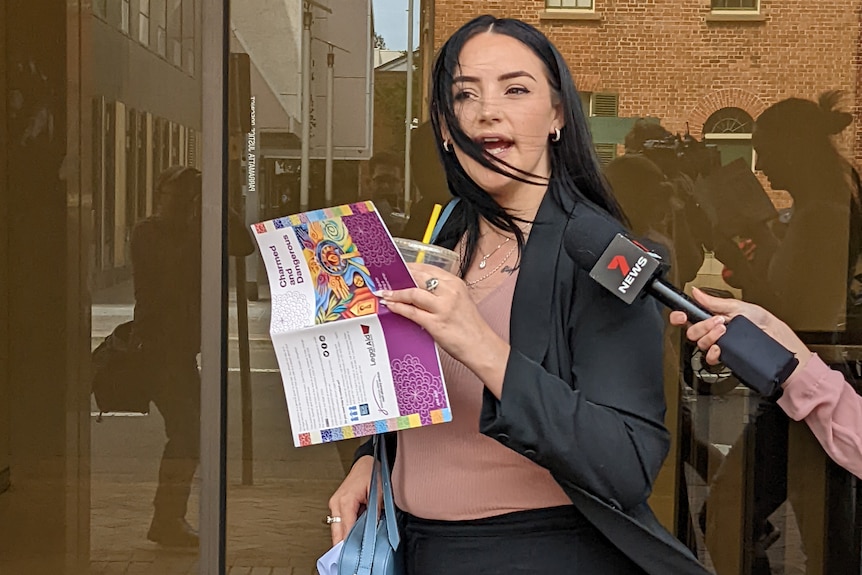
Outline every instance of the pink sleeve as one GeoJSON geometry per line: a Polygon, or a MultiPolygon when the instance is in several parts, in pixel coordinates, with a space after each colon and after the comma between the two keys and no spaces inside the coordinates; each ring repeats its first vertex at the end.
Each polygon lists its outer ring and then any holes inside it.
{"type": "Polygon", "coordinates": [[[840,372],[830,369],[818,356],[813,355],[804,368],[789,379],[785,387],[783,395],[778,401],[779,406],[794,420],[799,421],[804,420],[828,455],[837,463],[858,477],[862,478],[862,398],[855,391],[840,372]]]}

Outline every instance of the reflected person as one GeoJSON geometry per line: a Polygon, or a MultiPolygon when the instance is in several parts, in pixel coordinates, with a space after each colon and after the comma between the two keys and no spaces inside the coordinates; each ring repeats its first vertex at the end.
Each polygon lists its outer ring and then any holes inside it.
{"type": "MultiPolygon", "coordinates": [[[[669,265],[668,280],[675,285],[684,285],[690,278],[680,277],[680,268],[687,269],[683,274],[696,273],[703,256],[701,244],[686,233],[687,227],[681,225],[683,208],[677,194],[676,186],[655,161],[643,154],[629,152],[612,160],[605,168],[605,175],[624,212],[628,215],[632,231],[640,237],[649,239],[665,248],[667,253],[662,256],[669,265]],[[693,265],[679,266],[680,249],[693,265]],[[700,252],[700,260],[689,256],[692,252],[700,252]]],[[[718,449],[696,431],[689,401],[680,403],[680,454],[707,484],[711,479],[710,471],[717,469],[724,457],[718,449]]],[[[676,329],[668,328],[665,333],[665,376],[669,394],[676,398],[679,378],[680,355],[688,356],[688,345],[684,345],[676,329]]],[[[641,130],[633,130],[630,135],[662,137],[666,133],[659,124],[650,123],[641,130]]],[[[693,551],[697,548],[690,540],[689,544],[693,551]]],[[[687,506],[688,498],[683,496],[683,504],[687,506]]],[[[687,490],[687,485],[683,482],[682,489],[687,490]]]]}
{"type": "Polygon", "coordinates": [[[200,437],[200,381],[196,357],[200,350],[201,319],[200,310],[201,276],[200,171],[182,166],[174,166],[163,172],[155,184],[157,207],[154,215],[138,223],[133,230],[131,245],[135,297],[134,326],[152,376],[152,400],[163,417],[167,441],[163,451],[154,501],[154,514],[147,536],[151,541],[168,546],[190,547],[198,545],[198,536],[185,519],[192,480],[198,464],[200,437]]]}
{"type": "Polygon", "coordinates": [[[853,118],[851,114],[837,109],[841,96],[840,92],[829,92],[822,95],[818,102],[797,98],[783,100],[771,106],[758,117],[753,134],[753,145],[757,155],[756,169],[761,170],[774,190],[786,190],[793,198],[792,212],[784,235],[774,253],[758,264],[769,286],[769,294],[752,293],[744,296],[776,312],[796,331],[817,332],[843,331],[847,327],[848,297],[848,291],[859,254],[862,235],[862,213],[859,202],[858,177],[854,168],[836,149],[832,138],[849,126],[853,118]]]}
{"type": "MultiPolygon", "coordinates": [[[[664,233],[670,240],[675,253],[671,280],[678,288],[695,278],[704,261],[704,246],[711,246],[712,240],[711,225],[694,196],[695,179],[708,174],[711,168],[710,155],[704,145],[687,136],[685,140],[672,134],[660,124],[639,118],[625,137],[626,154],[621,157],[641,157],[652,163],[663,175],[671,196],[662,199],[662,214],[664,233]]],[[[635,218],[634,212],[624,205],[627,214],[635,218]]],[[[635,190],[636,182],[630,181],[627,186],[635,190]]],[[[654,211],[658,208],[654,206],[647,209],[654,211]]]]}
{"type": "Polygon", "coordinates": [[[369,178],[367,190],[362,199],[369,199],[373,201],[378,211],[392,234],[397,236],[404,224],[404,220],[395,215],[402,213],[403,198],[404,192],[403,162],[395,152],[382,151],[374,154],[369,163],[369,178]]]}

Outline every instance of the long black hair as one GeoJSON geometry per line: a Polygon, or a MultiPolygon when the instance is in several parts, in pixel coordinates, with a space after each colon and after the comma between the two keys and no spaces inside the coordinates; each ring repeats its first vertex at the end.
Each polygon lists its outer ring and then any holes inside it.
{"type": "Polygon", "coordinates": [[[548,185],[548,191],[557,199],[567,194],[578,200],[588,200],[621,221],[625,221],[621,208],[612,195],[602,174],[580,98],[569,69],[562,56],[552,43],[537,28],[518,20],[484,15],[471,20],[454,33],[441,48],[433,68],[430,116],[450,191],[463,200],[460,212],[466,232],[466,255],[461,264],[462,277],[473,261],[479,237],[479,218],[483,216],[491,225],[515,235],[520,249],[524,247],[524,235],[518,224],[519,219],[511,215],[469,177],[455,156],[442,148],[444,125],[455,144],[480,165],[516,180],[535,185],[548,185]],[[550,146],[550,179],[526,172],[488,154],[481,145],[465,134],[456,115],[453,84],[459,68],[459,57],[465,43],[476,35],[487,32],[510,36],[530,48],[545,65],[553,98],[561,107],[564,124],[559,141],[550,146]]]}

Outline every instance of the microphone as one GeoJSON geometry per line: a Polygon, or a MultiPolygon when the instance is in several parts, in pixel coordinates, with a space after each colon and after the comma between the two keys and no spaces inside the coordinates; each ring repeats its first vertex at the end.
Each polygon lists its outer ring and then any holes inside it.
{"type": "MultiPolygon", "coordinates": [[[[591,278],[629,305],[643,293],[648,294],[670,309],[684,312],[692,323],[711,318],[712,314],[668,282],[662,277],[667,267],[661,260],[661,256],[628,237],[625,228],[608,214],[583,201],[579,201],[574,209],[564,232],[564,249],[579,267],[588,271],[591,278]]],[[[727,331],[717,342],[721,349],[721,361],[736,374],[742,382],[765,397],[773,397],[797,366],[798,361],[793,354],[743,316],[736,316],[726,324],[727,331]]]]}

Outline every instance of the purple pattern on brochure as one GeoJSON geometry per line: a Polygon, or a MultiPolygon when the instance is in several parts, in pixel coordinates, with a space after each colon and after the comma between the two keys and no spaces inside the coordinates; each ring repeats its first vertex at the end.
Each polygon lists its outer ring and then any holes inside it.
{"type": "Polygon", "coordinates": [[[272,317],[270,332],[282,376],[295,444],[302,446],[450,421],[452,417],[436,346],[432,338],[421,327],[383,307],[373,292],[383,289],[403,289],[415,285],[386,227],[370,201],[294,215],[252,225],[267,270],[272,296],[272,317]]]}

